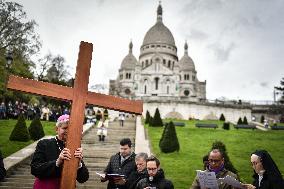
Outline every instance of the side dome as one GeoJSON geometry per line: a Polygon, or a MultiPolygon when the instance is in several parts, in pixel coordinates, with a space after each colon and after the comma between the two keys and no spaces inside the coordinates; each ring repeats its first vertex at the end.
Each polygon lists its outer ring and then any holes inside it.
{"type": "Polygon", "coordinates": [[[191,57],[188,56],[188,46],[186,41],[184,48],[185,50],[184,56],[180,59],[179,63],[180,71],[182,70],[183,71],[195,70],[195,66],[193,60],[192,61],[191,57]]]}
{"type": "Polygon", "coordinates": [[[134,55],[132,54],[132,50],[133,46],[132,42],[130,42],[129,47],[129,53],[123,60],[121,64],[121,68],[119,69],[129,69],[134,70],[135,68],[135,66],[138,62],[134,55]]]}
{"type": "Polygon", "coordinates": [[[174,46],[175,46],[175,41],[173,36],[170,30],[163,24],[162,19],[162,7],[160,3],[157,9],[157,20],[156,24],[149,29],[144,38],[142,47],[143,46],[149,44],[157,43],[161,43],[168,44],[174,46]]]}

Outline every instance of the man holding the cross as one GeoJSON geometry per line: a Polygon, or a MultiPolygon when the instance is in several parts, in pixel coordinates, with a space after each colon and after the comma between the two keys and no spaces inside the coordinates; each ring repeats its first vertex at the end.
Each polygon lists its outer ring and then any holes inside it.
{"type": "MultiPolygon", "coordinates": [[[[88,85],[92,56],[93,44],[81,41],[80,48],[74,83],[74,87],[67,87],[49,83],[32,80],[14,76],[9,76],[7,88],[24,92],[60,99],[70,101],[72,102],[72,106],[77,108],[71,108],[68,136],[66,142],[66,147],[70,150],[70,154],[73,156],[74,151],[80,147],[81,139],[82,124],[84,120],[84,111],[86,104],[91,104],[96,106],[113,110],[122,111],[130,113],[139,114],[143,113],[143,103],[141,100],[135,101],[97,93],[88,91],[88,85]]],[[[78,166],[78,158],[71,158],[70,161],[64,161],[60,187],[62,189],[74,189],[76,182],[75,182],[78,166]]]]}
{"type": "Polygon", "coordinates": [[[57,133],[56,137],[49,139],[45,139],[38,142],[35,152],[32,159],[31,166],[31,172],[36,178],[34,185],[34,189],[55,189],[59,188],[61,175],[62,171],[62,167],[64,160],[68,161],[73,158],[77,158],[80,160],[78,165],[77,174],[77,178],[76,178],[78,182],[82,183],[87,181],[89,177],[89,173],[83,161],[82,162],[83,156],[83,149],[78,147],[74,153],[74,157],[72,157],[69,149],[65,147],[65,142],[67,134],[69,121],[69,115],[63,115],[58,118],[56,125],[56,131],[57,133]]]}

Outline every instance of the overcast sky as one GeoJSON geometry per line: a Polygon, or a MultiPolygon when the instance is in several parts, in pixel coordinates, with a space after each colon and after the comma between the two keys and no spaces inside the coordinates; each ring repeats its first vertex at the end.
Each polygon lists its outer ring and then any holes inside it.
{"type": "MultiPolygon", "coordinates": [[[[284,75],[284,0],[279,0],[162,0],[163,12],[163,21],[173,34],[178,50],[179,59],[184,53],[184,41],[187,40],[189,47],[189,54],[194,61],[197,72],[197,76],[200,81],[207,80],[207,99],[213,99],[224,97],[231,99],[256,100],[273,100],[273,87],[279,85],[281,79],[284,75]]],[[[131,39],[134,45],[133,52],[138,60],[143,39],[146,33],[156,22],[156,12],[159,0],[40,0],[15,0],[22,4],[30,19],[34,19],[38,24],[37,30],[43,43],[42,56],[50,52],[55,55],[59,54],[64,57],[71,68],[71,74],[75,72],[80,41],[85,41],[93,43],[94,47],[90,81],[90,85],[103,83],[108,85],[109,79],[116,79],[122,59],[128,54],[128,45],[131,39]]]]}

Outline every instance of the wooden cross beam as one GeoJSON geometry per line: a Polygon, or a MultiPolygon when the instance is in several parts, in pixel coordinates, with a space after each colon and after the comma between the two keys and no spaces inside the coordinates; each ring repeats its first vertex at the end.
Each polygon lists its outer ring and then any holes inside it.
{"type": "MultiPolygon", "coordinates": [[[[14,76],[10,76],[7,87],[16,90],[29,93],[51,97],[64,100],[72,101],[70,121],[67,137],[66,146],[72,153],[76,149],[81,146],[81,141],[82,129],[84,118],[84,111],[86,104],[90,104],[109,109],[137,114],[141,114],[143,110],[143,105],[142,101],[133,101],[121,98],[88,91],[88,86],[92,55],[93,47],[92,43],[82,42],[81,41],[78,59],[74,84],[74,88],[57,85],[50,83],[32,80],[14,76]]],[[[79,163],[77,158],[73,158],[69,161],[65,161],[63,167],[60,186],[61,189],[70,189],[75,188],[78,163],[79,163]]]]}

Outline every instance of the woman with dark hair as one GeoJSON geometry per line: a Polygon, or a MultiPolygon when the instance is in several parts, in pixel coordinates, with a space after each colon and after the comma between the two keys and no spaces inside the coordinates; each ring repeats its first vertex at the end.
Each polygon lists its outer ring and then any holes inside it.
{"type": "Polygon", "coordinates": [[[277,166],[271,157],[269,153],[265,150],[257,150],[251,154],[251,163],[254,170],[254,174],[253,176],[254,180],[252,185],[250,184],[245,184],[244,186],[248,189],[284,189],[284,182],[281,174],[277,166]]]}

